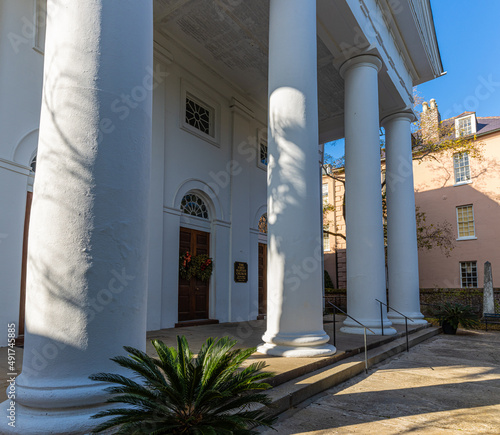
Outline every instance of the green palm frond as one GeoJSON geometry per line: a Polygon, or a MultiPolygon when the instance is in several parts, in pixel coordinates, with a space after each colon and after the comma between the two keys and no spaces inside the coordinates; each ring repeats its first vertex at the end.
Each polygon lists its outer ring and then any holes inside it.
{"type": "Polygon", "coordinates": [[[241,365],[256,349],[234,349],[236,341],[226,337],[219,339],[208,338],[195,358],[184,336],[177,336],[177,348],[167,346],[157,339],[152,342],[158,355],[158,360],[135,348],[123,347],[129,355],[112,358],[114,362],[133,373],[136,381],[119,374],[103,373],[92,375],[89,379],[114,384],[105,390],[113,395],[107,403],[123,403],[125,407],[109,409],[98,413],[92,417],[107,419],[94,429],[94,433],[115,429],[117,434],[192,434],[209,435],[254,434],[253,428],[260,426],[272,427],[274,419],[264,411],[255,409],[255,405],[270,405],[270,400],[264,392],[271,386],[263,381],[274,374],[260,371],[266,366],[263,362],[253,363],[242,370],[241,365]]]}
{"type": "Polygon", "coordinates": [[[476,328],[479,324],[479,316],[472,306],[468,305],[463,305],[459,303],[454,303],[446,302],[438,306],[435,315],[438,319],[440,323],[447,322],[454,328],[458,328],[459,325],[467,329],[476,328]]]}

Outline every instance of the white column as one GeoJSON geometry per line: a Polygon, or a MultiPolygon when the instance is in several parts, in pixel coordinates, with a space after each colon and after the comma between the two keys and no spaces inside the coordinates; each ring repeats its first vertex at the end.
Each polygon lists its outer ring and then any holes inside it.
{"type": "Polygon", "coordinates": [[[335,348],[327,343],[329,338],[323,330],[322,317],[322,266],[321,259],[322,241],[319,236],[320,204],[318,169],[318,116],[317,95],[316,4],[315,0],[271,0],[270,7],[269,59],[268,200],[268,305],[267,330],[262,339],[266,342],[258,348],[259,352],[280,356],[301,357],[329,355],[335,353],[335,348]]]}
{"type": "MultiPolygon", "coordinates": [[[[390,327],[391,323],[387,318],[387,309],[383,306],[381,319],[380,305],[376,299],[386,303],[385,260],[381,187],[381,169],[379,137],[378,86],[378,72],[382,64],[376,56],[364,55],[351,59],[342,65],[340,72],[345,80],[345,113],[346,181],[347,309],[349,314],[368,327],[377,335],[382,333],[382,324],[385,335],[395,334],[396,330],[390,327]]],[[[346,333],[363,334],[363,328],[347,317],[341,330],[346,333]]]]}
{"type": "MultiPolygon", "coordinates": [[[[121,372],[120,367],[108,359],[124,353],[123,344],[145,350],[147,269],[147,227],[152,112],[152,0],[146,0],[49,0],[43,100],[37,161],[37,174],[31,220],[28,262],[25,345],[22,374],[17,378],[16,421],[15,433],[88,434],[97,421],[88,418],[100,410],[107,396],[101,384],[88,379],[88,375],[99,372],[121,372]]],[[[7,416],[8,402],[4,402],[2,413],[7,416]]],[[[2,431],[10,428],[2,422],[2,431]]]]}
{"type": "MultiPolygon", "coordinates": [[[[401,112],[390,116],[384,119],[382,123],[385,129],[386,171],[387,227],[388,280],[389,284],[389,302],[391,306],[413,320],[410,325],[427,323],[420,312],[419,278],[418,271],[418,253],[416,231],[415,206],[413,179],[411,140],[410,124],[414,119],[413,114],[401,112]]],[[[394,324],[405,324],[405,318],[394,311],[389,310],[388,316],[394,324]]]]}

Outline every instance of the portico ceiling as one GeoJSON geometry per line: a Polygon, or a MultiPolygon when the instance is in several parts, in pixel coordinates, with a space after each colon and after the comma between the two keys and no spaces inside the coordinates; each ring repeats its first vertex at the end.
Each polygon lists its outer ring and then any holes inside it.
{"type": "MultiPolygon", "coordinates": [[[[267,107],[267,92],[269,0],[154,0],[155,31],[165,36],[201,60],[219,75],[238,87],[243,95],[265,108],[267,107]]],[[[343,135],[344,82],[337,70],[342,62],[340,54],[341,41],[355,41],[358,22],[346,1],[319,0],[318,5],[318,35],[317,44],[320,141],[331,140],[343,135]]],[[[400,96],[401,92],[387,71],[382,71],[379,86],[381,114],[399,107],[404,107],[404,102],[400,96]]],[[[368,48],[377,51],[377,41],[368,48]]],[[[408,9],[409,14],[399,13],[399,18],[411,15],[408,9]]]]}
{"type": "MultiPolygon", "coordinates": [[[[245,92],[247,96],[265,107],[267,102],[268,38],[269,0],[254,0],[250,1],[234,0],[207,1],[203,0],[155,0],[155,16],[156,30],[177,41],[181,41],[184,46],[220,74],[227,78],[245,92]]],[[[325,121],[333,117],[341,115],[343,111],[343,80],[333,65],[333,56],[322,41],[318,37],[318,72],[319,116],[320,121],[325,121]]]]}

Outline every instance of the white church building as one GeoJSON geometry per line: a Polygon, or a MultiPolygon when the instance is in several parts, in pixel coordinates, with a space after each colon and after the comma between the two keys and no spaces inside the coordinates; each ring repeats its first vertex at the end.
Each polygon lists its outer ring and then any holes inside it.
{"type": "MultiPolygon", "coordinates": [[[[145,331],[191,324],[249,321],[266,315],[267,327],[259,352],[280,356],[320,356],[334,353],[322,325],[322,243],[319,144],[346,137],[347,280],[349,313],[377,333],[382,333],[378,300],[387,301],[380,185],[379,127],[386,130],[389,294],[392,306],[417,322],[425,322],[420,314],[410,131],[413,114],[413,87],[443,74],[429,0],[0,0],[0,346],[8,345],[10,324],[24,340],[23,372],[17,379],[17,426],[13,433],[58,433],[84,433],[94,424],[87,419],[106,401],[102,387],[88,380],[91,373],[118,370],[108,359],[123,352],[122,345],[145,348],[145,331]],[[210,258],[208,280],[179,275],[187,251],[191,257],[210,258]]],[[[402,315],[383,309],[384,334],[396,333],[390,324],[404,322],[402,315]]],[[[343,331],[362,335],[360,326],[347,319],[343,331]]]]}

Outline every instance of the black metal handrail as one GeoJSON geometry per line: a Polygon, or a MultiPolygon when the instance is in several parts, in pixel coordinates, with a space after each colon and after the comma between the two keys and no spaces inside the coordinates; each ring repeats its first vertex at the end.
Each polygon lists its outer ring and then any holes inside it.
{"type": "Polygon", "coordinates": [[[330,301],[324,301],[333,307],[333,338],[334,346],[336,346],[336,318],[335,320],[336,309],[363,327],[364,331],[364,337],[365,359],[365,373],[368,373],[367,354],[367,343],[366,330],[368,330],[375,335],[375,332],[341,309],[330,301]]]}
{"type": "Polygon", "coordinates": [[[394,311],[404,317],[405,319],[406,338],[407,352],[409,352],[409,348],[408,327],[408,320],[414,322],[414,320],[405,315],[404,314],[385,303],[377,299],[374,299],[382,305],[380,305],[381,317],[381,323],[382,335],[384,335],[383,322],[383,315],[382,304],[384,305],[391,310],[394,311]]]}

